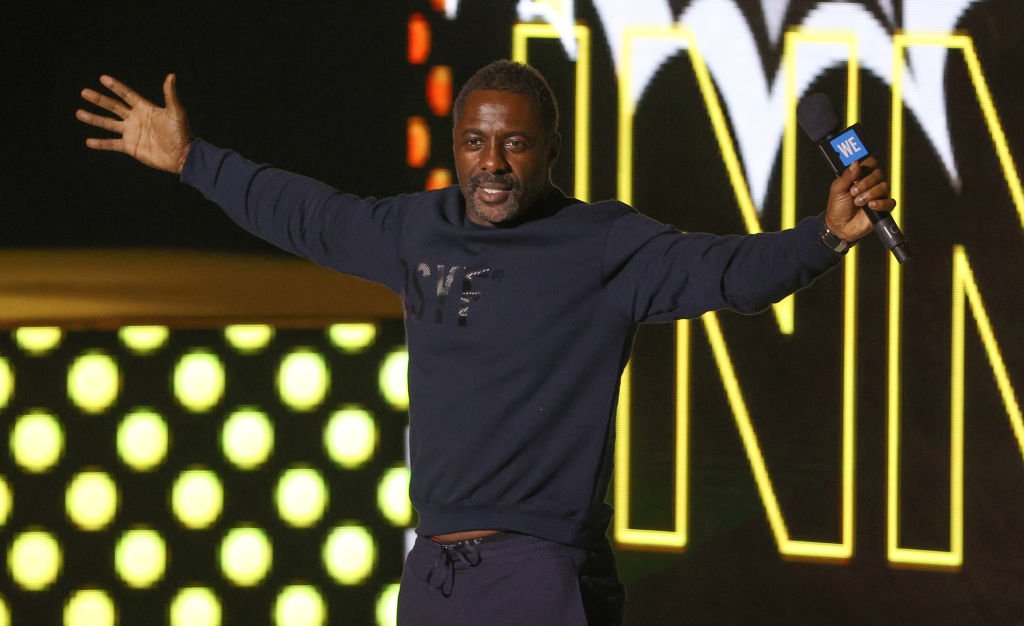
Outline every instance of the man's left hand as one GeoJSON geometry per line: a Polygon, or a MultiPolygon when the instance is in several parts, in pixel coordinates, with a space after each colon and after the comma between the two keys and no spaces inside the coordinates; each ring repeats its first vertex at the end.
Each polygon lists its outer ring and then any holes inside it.
{"type": "Polygon", "coordinates": [[[895,208],[897,202],[888,196],[889,186],[884,172],[877,168],[877,158],[869,157],[860,162],[855,162],[850,166],[832,183],[825,218],[826,224],[833,233],[842,239],[852,243],[860,239],[873,230],[872,222],[861,208],[866,207],[878,212],[889,212],[895,208]]]}

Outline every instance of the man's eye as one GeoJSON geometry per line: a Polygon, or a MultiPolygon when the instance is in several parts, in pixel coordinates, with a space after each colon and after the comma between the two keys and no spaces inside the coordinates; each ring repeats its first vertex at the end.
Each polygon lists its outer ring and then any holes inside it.
{"type": "Polygon", "coordinates": [[[509,149],[518,150],[525,148],[526,144],[522,140],[516,139],[510,139],[505,143],[509,149]]]}
{"type": "Polygon", "coordinates": [[[474,147],[478,147],[483,145],[483,140],[479,138],[474,137],[466,140],[466,145],[474,147]]]}

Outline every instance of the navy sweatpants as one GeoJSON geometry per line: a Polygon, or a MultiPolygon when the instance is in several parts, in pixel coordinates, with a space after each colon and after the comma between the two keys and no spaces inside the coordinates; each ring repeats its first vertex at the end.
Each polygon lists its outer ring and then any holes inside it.
{"type": "Polygon", "coordinates": [[[522,534],[501,533],[483,539],[441,545],[425,537],[418,537],[406,560],[398,601],[398,626],[516,625],[609,626],[622,624],[624,589],[619,581],[613,555],[607,543],[593,551],[567,546],[522,534]]]}

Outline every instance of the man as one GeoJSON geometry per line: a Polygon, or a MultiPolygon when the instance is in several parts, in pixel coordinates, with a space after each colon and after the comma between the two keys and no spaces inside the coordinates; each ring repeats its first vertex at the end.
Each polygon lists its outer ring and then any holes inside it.
{"type": "Polygon", "coordinates": [[[88,147],[123,152],[153,167],[180,174],[249,231],[322,265],[382,283],[403,297],[409,354],[411,499],[419,514],[418,539],[406,562],[399,602],[400,624],[621,624],[623,592],[605,534],[611,511],[603,502],[610,478],[618,384],[638,323],[668,321],[726,307],[750,314],[808,284],[842,259],[826,241],[857,241],[872,229],[860,206],[886,212],[894,207],[882,172],[854,165],[832,184],[826,211],[788,231],[741,237],[680,233],[612,200],[589,204],[565,196],[551,183],[550,170],[560,147],[557,104],[544,78],[527,66],[499,60],[476,72],[455,101],[453,141],[459,187],[381,200],[360,200],[306,178],[250,162],[192,136],[171,75],[164,81],[165,108],[157,107],[109,76],[100,79],[121,101],[85,89],[82,97],[115,115],[116,119],[78,110],[78,119],[121,136],[87,140],[88,147]]]}

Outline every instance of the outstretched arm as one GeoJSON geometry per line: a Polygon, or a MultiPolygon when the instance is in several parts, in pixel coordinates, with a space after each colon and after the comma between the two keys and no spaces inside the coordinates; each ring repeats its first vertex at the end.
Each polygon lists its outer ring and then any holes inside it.
{"type": "MultiPolygon", "coordinates": [[[[807,285],[843,258],[821,242],[818,218],[808,218],[786,231],[753,235],[718,237],[701,233],[681,234],[674,229],[632,213],[627,213],[613,223],[607,239],[602,264],[608,274],[604,279],[615,300],[623,304],[625,313],[631,320],[660,322],[700,315],[709,310],[728,308],[744,313],[754,313],[807,285]]],[[[889,185],[875,158],[870,157],[847,168],[831,185],[824,220],[831,233],[852,244],[872,231],[873,225],[861,208],[866,207],[879,212],[890,212],[897,204],[889,195],[889,185]]]]}
{"type": "Polygon", "coordinates": [[[397,233],[403,215],[413,203],[409,201],[360,199],[313,180],[286,171],[250,162],[233,151],[220,149],[192,135],[175,87],[175,75],[166,76],[163,86],[165,106],[156,105],[113,77],[102,75],[100,81],[116,98],[84,88],[82,98],[113,115],[99,115],[80,109],[75,114],[80,121],[118,135],[110,138],[90,138],[85,141],[88,148],[122,152],[153,168],[179,174],[183,182],[194,187],[217,204],[240,226],[277,246],[331,268],[384,284],[397,293],[402,289],[404,275],[397,253],[397,233]]]}
{"type": "Polygon", "coordinates": [[[179,174],[181,173],[193,139],[184,110],[177,95],[174,74],[170,74],[164,79],[163,87],[165,106],[160,107],[147,100],[125,84],[107,75],[101,76],[100,82],[120,99],[111,98],[86,87],[81,93],[83,99],[111,113],[116,117],[98,115],[82,109],[76,110],[76,118],[83,122],[119,135],[112,138],[88,138],[85,143],[89,148],[122,152],[153,168],[179,174]]]}

